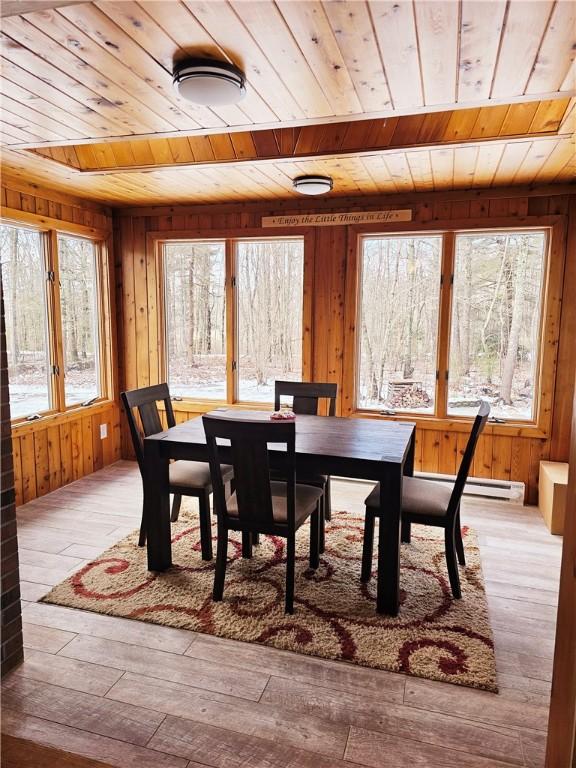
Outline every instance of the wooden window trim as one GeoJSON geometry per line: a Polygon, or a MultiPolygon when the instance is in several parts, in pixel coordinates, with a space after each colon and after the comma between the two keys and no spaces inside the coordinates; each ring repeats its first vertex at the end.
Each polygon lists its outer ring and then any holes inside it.
{"type": "Polygon", "coordinates": [[[315,230],[310,227],[262,228],[204,229],[169,231],[149,231],[146,236],[146,253],[151,255],[156,264],[159,350],[159,372],[164,381],[168,380],[166,345],[165,282],[163,248],[164,243],[188,241],[208,241],[225,242],[225,253],[226,329],[227,333],[226,366],[226,399],[211,399],[188,397],[180,397],[174,402],[186,404],[188,410],[197,408],[199,412],[207,412],[223,405],[246,410],[259,410],[270,407],[270,402],[243,401],[238,398],[238,368],[232,371],[232,361],[237,359],[238,298],[235,282],[237,261],[237,242],[249,240],[271,240],[289,238],[302,238],[304,244],[303,273],[302,361],[302,381],[310,380],[312,368],[312,342],[311,333],[313,309],[312,280],[315,237],[315,230]]]}
{"type": "Polygon", "coordinates": [[[455,220],[382,225],[358,225],[348,227],[348,264],[346,289],[343,398],[343,415],[415,422],[419,428],[456,431],[469,431],[471,417],[447,415],[444,389],[437,386],[436,396],[445,398],[435,402],[435,414],[411,413],[399,413],[394,416],[386,416],[375,410],[359,409],[356,405],[356,374],[358,363],[358,342],[357,323],[359,307],[360,273],[361,258],[360,245],[362,236],[379,234],[406,236],[412,233],[444,235],[442,272],[443,278],[440,300],[439,332],[443,334],[439,339],[438,349],[439,379],[445,379],[449,353],[452,291],[446,278],[453,274],[455,253],[455,235],[461,232],[538,229],[548,230],[546,270],[544,278],[539,360],[535,391],[539,395],[535,420],[486,425],[487,434],[541,438],[549,438],[551,431],[554,388],[565,254],[566,223],[562,215],[455,220]]]}
{"type": "Polygon", "coordinates": [[[50,394],[52,407],[39,413],[40,418],[30,421],[25,417],[12,419],[11,428],[20,434],[40,424],[44,424],[69,413],[74,415],[98,412],[102,405],[105,409],[115,402],[117,387],[116,377],[114,369],[115,333],[113,293],[112,289],[113,267],[110,257],[110,230],[90,227],[32,213],[1,207],[2,224],[30,229],[42,234],[45,269],[53,272],[56,277],[53,281],[46,281],[48,335],[50,366],[56,365],[60,374],[50,373],[50,394]],[[64,388],[64,362],[59,277],[58,238],[59,234],[89,239],[96,247],[96,267],[99,333],[99,372],[101,395],[89,407],[76,404],[66,407],[64,388]]]}

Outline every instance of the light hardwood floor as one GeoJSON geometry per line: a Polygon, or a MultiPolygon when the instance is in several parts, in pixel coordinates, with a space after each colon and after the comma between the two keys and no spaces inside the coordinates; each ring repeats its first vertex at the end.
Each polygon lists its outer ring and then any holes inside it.
{"type": "MultiPolygon", "coordinates": [[[[26,661],[4,680],[2,732],[123,768],[271,768],[343,768],[349,766],[496,768],[513,765],[537,767],[543,765],[551,674],[561,539],[549,535],[536,509],[499,502],[464,500],[463,521],[478,530],[495,642],[500,691],[498,695],[461,687],[314,658],[165,627],[37,603],[42,594],[138,525],[141,506],[141,484],[135,463],[120,462],[19,508],[19,531],[26,661]]],[[[366,493],[366,485],[338,481],[333,484],[333,507],[358,510],[366,493]]]]}

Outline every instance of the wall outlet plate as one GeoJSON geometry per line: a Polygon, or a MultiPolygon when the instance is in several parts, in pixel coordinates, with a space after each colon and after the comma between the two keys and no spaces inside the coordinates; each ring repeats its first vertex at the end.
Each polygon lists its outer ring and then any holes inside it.
{"type": "Polygon", "coordinates": [[[107,428],[107,423],[104,423],[100,425],[100,439],[104,439],[107,438],[108,433],[107,428]]]}

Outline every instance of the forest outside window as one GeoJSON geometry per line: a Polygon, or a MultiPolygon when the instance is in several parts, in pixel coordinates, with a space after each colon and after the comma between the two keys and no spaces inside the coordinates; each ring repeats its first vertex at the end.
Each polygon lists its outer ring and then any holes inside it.
{"type": "Polygon", "coordinates": [[[103,353],[103,340],[101,331],[103,302],[100,250],[99,244],[87,238],[14,224],[1,224],[0,229],[0,251],[5,308],[11,417],[15,421],[31,419],[92,403],[105,396],[107,362],[103,353]]]}
{"type": "Polygon", "coordinates": [[[48,329],[48,308],[46,282],[47,267],[44,236],[40,232],[15,226],[0,225],[0,257],[5,309],[10,402],[12,419],[21,419],[37,413],[49,411],[52,407],[50,343],[48,329]]]}
{"type": "Polygon", "coordinates": [[[236,243],[236,279],[238,314],[238,395],[240,401],[272,401],[274,394],[274,383],[276,379],[301,381],[302,375],[303,254],[303,239],[297,238],[278,240],[243,240],[236,243]]]}
{"type": "Polygon", "coordinates": [[[60,234],[58,240],[60,291],[63,341],[65,402],[68,407],[99,398],[101,394],[101,384],[99,350],[99,317],[97,253],[96,245],[91,240],[60,234]]]}
{"type": "Polygon", "coordinates": [[[191,397],[222,400],[226,398],[226,321],[225,280],[225,243],[221,241],[189,241],[164,243],[165,300],[167,380],[173,395],[179,397],[191,397]]]}
{"type": "Polygon", "coordinates": [[[487,233],[483,232],[457,234],[455,244],[455,259],[451,342],[450,346],[448,404],[448,415],[474,415],[481,397],[490,401],[492,417],[515,421],[529,421],[535,418],[536,396],[546,244],[546,234],[541,231],[487,233]]]}
{"type": "Polygon", "coordinates": [[[442,241],[441,235],[420,236],[368,237],[362,239],[359,339],[359,359],[357,401],[360,408],[433,414],[434,410],[437,358],[437,341],[442,241]]]}
{"type": "Polygon", "coordinates": [[[356,400],[357,408],[390,413],[422,414],[442,418],[473,417],[483,399],[491,404],[491,417],[507,422],[536,423],[538,416],[538,382],[540,376],[548,230],[529,230],[457,232],[453,233],[363,236],[360,240],[360,266],[356,400]]]}
{"type": "Polygon", "coordinates": [[[190,241],[168,241],[161,244],[164,285],[165,364],[167,380],[173,396],[231,402],[270,402],[273,398],[274,381],[278,378],[300,380],[302,376],[302,337],[304,241],[302,237],[285,238],[190,241]]]}

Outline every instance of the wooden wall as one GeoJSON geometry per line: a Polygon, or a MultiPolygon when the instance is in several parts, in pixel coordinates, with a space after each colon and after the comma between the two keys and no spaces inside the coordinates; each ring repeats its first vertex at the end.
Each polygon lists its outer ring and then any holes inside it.
{"type": "MultiPolygon", "coordinates": [[[[76,411],[47,417],[39,421],[17,426],[12,429],[16,501],[19,505],[67,484],[120,458],[120,432],[119,409],[117,400],[76,411]],[[100,424],[107,424],[108,438],[100,439],[100,424]]],[[[26,216],[27,223],[31,223],[30,214],[79,225],[111,231],[112,225],[111,210],[103,206],[53,191],[40,190],[37,185],[3,179],[1,194],[2,207],[12,211],[22,211],[26,216]]]]}
{"type": "MultiPolygon", "coordinates": [[[[159,321],[156,305],[158,275],[154,255],[147,246],[147,233],[153,232],[187,231],[192,238],[197,232],[228,230],[238,235],[238,229],[259,228],[262,215],[285,214],[316,210],[364,210],[411,206],[415,222],[437,221],[462,223],[469,219],[485,219],[487,227],[493,218],[560,215],[569,223],[571,247],[566,262],[563,292],[565,299],[562,311],[552,426],[546,438],[519,435],[489,426],[478,449],[474,470],[476,476],[524,481],[527,488],[527,500],[536,502],[538,467],[540,459],[566,460],[568,451],[573,377],[576,360],[573,341],[576,330],[576,251],[575,247],[576,197],[565,194],[566,189],[554,188],[535,193],[531,191],[499,190],[396,197],[335,199],[324,201],[283,202],[260,204],[135,209],[119,211],[115,223],[115,230],[120,361],[120,387],[131,388],[157,383],[163,377],[158,353],[159,321]]],[[[307,259],[308,269],[313,270],[312,355],[309,366],[313,379],[339,382],[340,390],[345,382],[344,351],[346,334],[345,305],[350,232],[345,226],[316,227],[313,254],[307,259]]],[[[464,432],[452,430],[447,422],[432,422],[417,432],[417,468],[427,471],[454,473],[466,436],[464,432]]],[[[186,419],[207,409],[206,403],[175,403],[179,419],[186,419]]],[[[129,437],[123,429],[123,455],[130,455],[129,437]]],[[[338,408],[345,415],[350,410],[341,398],[338,408]]],[[[264,230],[269,236],[274,230],[264,230]]]]}

